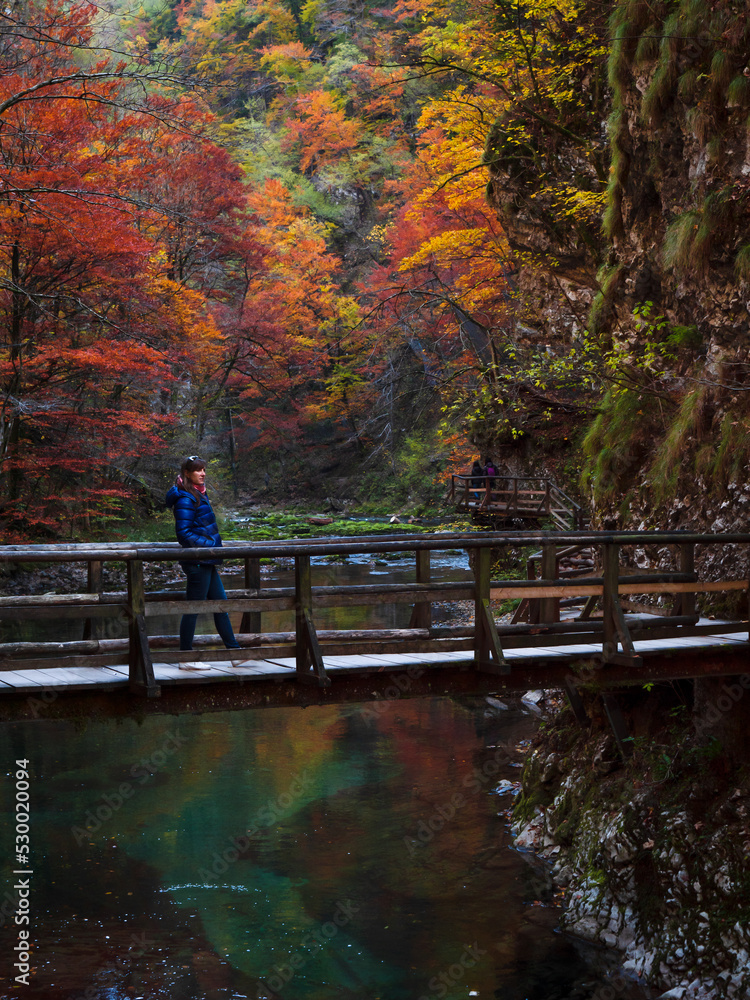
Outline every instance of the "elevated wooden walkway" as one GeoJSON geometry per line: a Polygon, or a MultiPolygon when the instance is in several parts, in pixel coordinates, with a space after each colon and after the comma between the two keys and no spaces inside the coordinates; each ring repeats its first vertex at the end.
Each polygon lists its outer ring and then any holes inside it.
{"type": "Polygon", "coordinates": [[[87,593],[0,598],[0,620],[78,618],[82,639],[66,642],[0,643],[0,718],[37,717],[58,713],[66,699],[97,697],[126,711],[176,711],[228,707],[375,700],[431,693],[471,693],[549,687],[565,688],[574,702],[577,689],[587,685],[603,690],[651,681],[745,673],[749,650],[746,579],[700,580],[695,570],[696,546],[749,545],[750,534],[472,532],[226,545],[222,556],[243,562],[246,586],[220,602],[187,602],[181,594],[168,591],[145,592],[143,563],[205,558],[205,550],[181,550],[177,545],[7,546],[0,548],[0,560],[11,562],[87,562],[90,584],[87,593]],[[414,553],[414,581],[409,583],[314,587],[310,581],[313,555],[414,553]],[[195,651],[180,653],[176,635],[148,636],[148,617],[216,610],[242,614],[239,654],[218,648],[218,636],[197,637],[195,651]],[[314,616],[320,607],[373,605],[394,602],[412,606],[407,629],[317,630],[314,616]],[[532,579],[492,579],[491,553],[505,547],[541,547],[541,577],[532,579]],[[431,580],[431,551],[468,548],[474,578],[463,583],[431,580]],[[720,591],[741,593],[745,605],[741,621],[716,621],[699,615],[698,600],[720,591]],[[594,548],[599,574],[565,580],[558,575],[562,553],[584,546],[594,548]],[[282,556],[295,560],[295,587],[262,588],[259,559],[282,556]],[[431,619],[433,602],[471,601],[474,623],[467,626],[436,626],[431,619]],[[662,567],[669,551],[672,565],[657,572],[633,572],[622,552],[655,545],[662,567]],[[125,563],[128,585],[126,592],[103,592],[101,567],[105,561],[125,563]],[[262,630],[263,611],[293,609],[295,631],[271,634],[262,630]],[[489,602],[512,598],[519,602],[513,623],[497,623],[489,602]],[[127,621],[128,638],[107,638],[107,620],[127,621]],[[210,669],[194,672],[179,669],[182,660],[203,660],[210,669]],[[644,610],[644,601],[668,594],[668,605],[644,610]],[[624,602],[637,598],[641,611],[629,614],[624,602]]]}
{"type": "Polygon", "coordinates": [[[546,521],[562,531],[583,529],[586,525],[585,511],[552,481],[542,477],[496,476],[492,477],[452,474],[447,499],[455,508],[458,513],[468,514],[475,521],[488,523],[494,526],[539,527],[546,521]]]}

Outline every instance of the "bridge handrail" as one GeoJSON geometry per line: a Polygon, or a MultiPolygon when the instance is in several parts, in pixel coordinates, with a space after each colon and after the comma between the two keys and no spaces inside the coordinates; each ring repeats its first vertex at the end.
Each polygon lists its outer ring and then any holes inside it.
{"type": "Polygon", "coordinates": [[[365,553],[452,549],[535,546],[612,544],[620,546],[661,544],[750,544],[750,533],[735,532],[726,533],[668,531],[595,531],[590,529],[569,531],[487,531],[401,534],[384,538],[378,535],[360,536],[356,539],[339,537],[252,542],[228,542],[220,549],[182,548],[176,543],[149,542],[57,545],[42,546],[0,545],[0,562],[75,562],[108,561],[120,562],[139,561],[149,562],[205,560],[208,556],[229,559],[315,554],[365,553]]]}
{"type": "Polygon", "coordinates": [[[579,512],[583,510],[582,506],[574,500],[561,488],[554,483],[550,481],[551,485],[551,493],[561,496],[574,512],[579,512]]]}

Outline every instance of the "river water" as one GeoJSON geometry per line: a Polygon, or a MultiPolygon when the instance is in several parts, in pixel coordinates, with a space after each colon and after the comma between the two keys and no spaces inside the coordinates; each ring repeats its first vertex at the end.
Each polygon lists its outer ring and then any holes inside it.
{"type": "MultiPolygon", "coordinates": [[[[312,586],[354,585],[364,583],[392,584],[415,582],[415,555],[407,552],[372,556],[366,553],[350,555],[343,559],[331,560],[324,556],[313,556],[311,560],[312,586]]],[[[384,603],[359,607],[338,607],[315,609],[315,621],[318,628],[400,628],[408,626],[412,608],[407,603],[384,603]]],[[[431,579],[436,582],[468,582],[473,579],[466,550],[446,550],[431,553],[430,567],[431,579]]],[[[292,559],[262,568],[262,588],[294,587],[295,576],[292,559]]],[[[263,630],[270,632],[294,629],[294,612],[263,612],[263,630]]],[[[154,635],[176,630],[173,622],[170,629],[169,619],[154,618],[149,620],[149,631],[154,635]]],[[[226,589],[243,588],[244,578],[223,571],[222,576],[226,589]]],[[[450,619],[451,610],[437,606],[433,608],[433,623],[439,624],[450,619]]],[[[198,631],[214,632],[213,624],[209,616],[202,616],[198,622],[198,631]]],[[[232,620],[238,627],[240,615],[232,620]]]]}
{"type": "MultiPolygon", "coordinates": [[[[3,999],[19,996],[97,1000],[234,1000],[283,996],[289,1000],[417,1000],[436,997],[512,1000],[611,1000],[604,953],[594,955],[556,931],[559,915],[543,865],[512,848],[505,814],[512,797],[494,792],[499,780],[515,781],[535,722],[520,711],[490,712],[484,700],[468,704],[437,698],[303,709],[276,709],[117,721],[63,722],[50,720],[8,725],[0,729],[0,759],[4,762],[2,848],[6,892],[14,885],[11,798],[15,760],[27,760],[31,778],[31,929],[34,948],[30,984],[14,990],[8,979],[17,929],[7,921],[2,931],[3,999]]],[[[632,1000],[646,995],[630,987],[616,996],[632,1000]]]]}

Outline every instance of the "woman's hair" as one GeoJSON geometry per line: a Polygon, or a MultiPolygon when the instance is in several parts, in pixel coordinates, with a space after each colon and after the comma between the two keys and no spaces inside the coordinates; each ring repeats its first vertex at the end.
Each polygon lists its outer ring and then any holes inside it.
{"type": "Polygon", "coordinates": [[[196,503],[200,501],[201,493],[188,481],[187,474],[206,468],[206,461],[196,455],[192,455],[185,458],[181,466],[180,472],[176,480],[176,485],[191,494],[196,503]]]}

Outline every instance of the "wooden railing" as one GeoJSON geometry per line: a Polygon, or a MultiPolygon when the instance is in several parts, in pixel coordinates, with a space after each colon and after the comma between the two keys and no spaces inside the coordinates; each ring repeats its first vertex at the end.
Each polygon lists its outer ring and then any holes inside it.
{"type": "MultiPolygon", "coordinates": [[[[88,567],[88,591],[80,594],[0,597],[0,621],[83,619],[81,639],[67,642],[8,642],[0,644],[0,670],[75,665],[129,664],[130,689],[152,697],[160,692],[153,672],[153,658],[173,663],[188,659],[230,659],[232,652],[216,648],[218,636],[197,637],[195,651],[179,652],[177,636],[148,636],[146,624],[150,617],[224,611],[242,615],[239,639],[244,657],[295,656],[297,680],[322,685],[330,683],[323,662],[324,654],[465,650],[475,670],[501,674],[509,672],[504,649],[597,642],[602,662],[641,666],[633,644],[640,638],[666,638],[712,634],[718,626],[698,620],[697,595],[749,590],[747,578],[699,581],[696,571],[695,546],[748,545],[750,534],[717,535],[661,532],[623,533],[471,532],[227,544],[221,553],[225,560],[240,560],[244,566],[244,588],[228,592],[226,601],[186,601],[179,592],[145,590],[143,564],[206,559],[206,549],[181,549],[175,544],[41,545],[0,547],[0,562],[85,563],[88,567]],[[414,553],[414,580],[406,583],[312,586],[311,561],[313,555],[414,553]],[[318,630],[314,621],[318,608],[376,605],[401,602],[412,606],[410,625],[403,629],[318,630]],[[541,577],[534,579],[492,580],[493,549],[541,546],[541,577]],[[466,582],[442,582],[431,579],[430,552],[453,549],[468,549],[474,577],[466,582]],[[646,544],[673,551],[671,568],[649,573],[629,572],[621,564],[621,550],[646,544]],[[570,579],[557,578],[558,553],[573,546],[593,548],[602,574],[570,579]],[[474,626],[435,627],[432,622],[432,603],[462,600],[473,602],[474,626]],[[260,558],[291,557],[295,567],[294,587],[262,588],[260,558]],[[670,594],[672,603],[666,616],[627,615],[620,604],[623,595],[652,595],[670,594]],[[489,601],[510,598],[527,601],[529,621],[497,625],[489,601]],[[295,631],[270,634],[262,630],[263,611],[294,610],[295,631]],[[127,590],[104,592],[101,569],[104,562],[125,563],[127,590]],[[586,603],[573,619],[560,621],[559,600],[575,598],[586,603]],[[127,622],[127,638],[108,637],[107,622],[127,622]]],[[[720,634],[748,630],[746,609],[742,620],[720,626],[720,634]]]]}
{"type": "Polygon", "coordinates": [[[584,526],[584,510],[549,479],[541,477],[479,476],[452,474],[447,498],[458,511],[480,516],[491,516],[509,518],[518,518],[528,521],[550,520],[558,530],[581,530],[584,526]]]}

